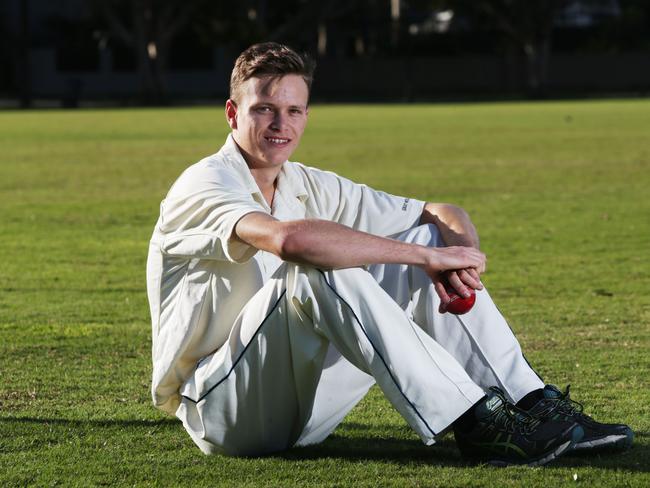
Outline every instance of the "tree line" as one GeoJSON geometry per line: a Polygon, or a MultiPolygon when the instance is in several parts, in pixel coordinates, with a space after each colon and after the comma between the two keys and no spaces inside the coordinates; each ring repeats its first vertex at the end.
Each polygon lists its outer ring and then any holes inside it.
{"type": "MultiPolygon", "coordinates": [[[[524,59],[527,89],[529,96],[544,96],[548,79],[548,60],[552,50],[558,15],[570,8],[618,13],[602,21],[611,37],[625,29],[634,34],[637,45],[650,49],[650,2],[644,0],[328,0],[180,0],[88,0],[89,21],[105,40],[130,52],[138,74],[140,99],[144,104],[163,104],[168,100],[164,74],[168,71],[170,50],[180,36],[191,30],[200,42],[210,46],[224,43],[244,45],[264,40],[282,41],[311,52],[317,56],[329,56],[328,46],[345,36],[353,41],[351,50],[355,56],[387,56],[424,55],[446,36],[462,35],[464,39],[489,39],[495,51],[504,55],[514,53],[524,59]]],[[[20,28],[13,46],[19,77],[28,86],[28,64],[29,24],[30,0],[20,0],[20,28]]],[[[30,103],[28,90],[22,89],[23,106],[30,103]]],[[[603,42],[603,50],[616,47],[603,42]]]]}

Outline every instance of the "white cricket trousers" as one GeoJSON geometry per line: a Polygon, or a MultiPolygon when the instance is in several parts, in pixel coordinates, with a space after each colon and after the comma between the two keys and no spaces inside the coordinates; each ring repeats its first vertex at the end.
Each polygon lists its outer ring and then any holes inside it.
{"type": "MultiPolygon", "coordinates": [[[[514,403],[532,390],[543,387],[543,383],[527,362],[513,333],[485,290],[477,293],[476,304],[470,312],[461,316],[438,313],[439,299],[429,278],[420,268],[401,265],[376,265],[367,270],[360,268],[326,271],[285,262],[246,305],[233,325],[228,341],[219,350],[200,361],[194,374],[181,388],[182,401],[176,413],[195,442],[204,453],[220,452],[232,455],[258,455],[323,441],[376,382],[391,403],[426,444],[432,444],[435,437],[484,396],[484,390],[493,385],[500,386],[514,403]]],[[[397,237],[401,240],[431,246],[443,246],[436,226],[426,225],[409,230],[397,237]]]]}

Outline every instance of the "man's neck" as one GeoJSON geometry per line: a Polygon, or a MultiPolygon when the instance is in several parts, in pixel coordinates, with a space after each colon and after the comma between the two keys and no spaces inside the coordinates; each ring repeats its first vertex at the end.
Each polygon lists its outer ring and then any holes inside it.
{"type": "Polygon", "coordinates": [[[261,192],[270,207],[272,207],[273,200],[277,183],[277,179],[282,167],[266,168],[262,168],[252,169],[249,164],[249,169],[261,192]]]}
{"type": "Polygon", "coordinates": [[[270,207],[272,207],[273,199],[275,193],[275,189],[277,185],[277,179],[282,167],[282,165],[275,167],[265,167],[257,165],[254,158],[243,149],[235,139],[235,142],[249,169],[259,189],[270,207]]]}

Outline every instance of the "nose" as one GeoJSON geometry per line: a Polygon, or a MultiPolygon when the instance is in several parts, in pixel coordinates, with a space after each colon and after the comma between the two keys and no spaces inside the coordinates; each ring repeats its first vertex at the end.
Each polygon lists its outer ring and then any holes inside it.
{"type": "Polygon", "coordinates": [[[285,124],[285,118],[281,111],[275,111],[273,119],[271,125],[271,129],[275,131],[281,131],[285,124]]]}

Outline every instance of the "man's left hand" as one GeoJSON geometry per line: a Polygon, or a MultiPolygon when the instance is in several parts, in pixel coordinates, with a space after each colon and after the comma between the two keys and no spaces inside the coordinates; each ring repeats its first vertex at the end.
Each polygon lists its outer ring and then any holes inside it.
{"type": "MultiPolygon", "coordinates": [[[[445,272],[445,279],[451,288],[453,288],[460,296],[467,297],[475,290],[481,290],[484,288],[480,278],[480,274],[484,269],[480,271],[474,268],[468,268],[464,269],[445,272]]],[[[437,286],[436,290],[440,298],[439,313],[445,313],[450,300],[448,290],[441,286],[437,286]]]]}

